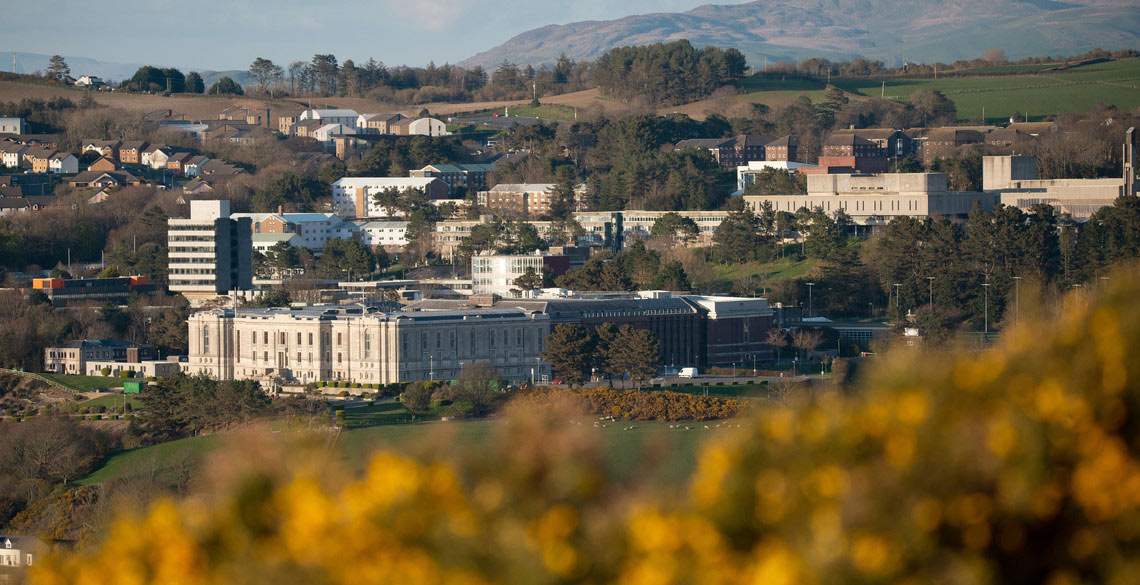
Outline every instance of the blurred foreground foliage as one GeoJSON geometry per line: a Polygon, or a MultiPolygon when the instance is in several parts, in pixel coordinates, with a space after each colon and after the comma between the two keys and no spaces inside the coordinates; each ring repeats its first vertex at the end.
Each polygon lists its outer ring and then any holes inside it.
{"type": "Polygon", "coordinates": [[[540,388],[513,399],[514,406],[521,408],[546,408],[552,405],[563,407],[573,407],[573,411],[585,414],[599,414],[632,421],[701,421],[734,418],[747,412],[752,404],[746,400],[683,393],[664,390],[645,391],[641,390],[623,390],[599,387],[573,390],[558,388],[540,388]]]}
{"type": "Polygon", "coordinates": [[[842,584],[1132,584],[1140,582],[1140,329],[1140,277],[1121,272],[1094,301],[1074,294],[1050,316],[1006,333],[1000,345],[986,352],[893,353],[880,360],[854,393],[803,393],[784,404],[756,409],[745,428],[705,447],[687,495],[680,499],[641,487],[621,487],[604,473],[595,436],[582,425],[566,424],[566,413],[555,406],[509,415],[498,442],[463,459],[378,454],[361,478],[348,477],[322,458],[318,439],[308,448],[266,448],[258,439],[210,466],[215,488],[202,497],[160,503],[141,515],[125,514],[99,544],[36,566],[32,582],[43,584],[368,583],[440,584],[521,583],[605,583],[658,585],[671,583],[842,584]]]}

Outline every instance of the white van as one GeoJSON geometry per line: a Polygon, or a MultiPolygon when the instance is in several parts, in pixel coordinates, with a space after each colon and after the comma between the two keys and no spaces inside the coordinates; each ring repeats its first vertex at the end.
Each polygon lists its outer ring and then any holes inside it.
{"type": "Polygon", "coordinates": [[[693,367],[685,367],[680,370],[678,377],[685,378],[693,378],[697,376],[698,372],[697,368],[693,367]]]}

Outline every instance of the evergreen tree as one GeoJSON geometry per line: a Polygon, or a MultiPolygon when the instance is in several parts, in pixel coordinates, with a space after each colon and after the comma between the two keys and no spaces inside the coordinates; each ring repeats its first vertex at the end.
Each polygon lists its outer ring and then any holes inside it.
{"type": "Polygon", "coordinates": [[[52,80],[60,82],[64,82],[70,74],[70,69],[64,58],[59,55],[53,55],[50,60],[47,70],[47,77],[52,80]]]}
{"type": "Polygon", "coordinates": [[[545,339],[543,351],[541,353],[542,359],[551,364],[554,377],[572,385],[579,384],[589,377],[592,357],[596,343],[595,336],[581,324],[557,324],[545,339]]]}
{"type": "Polygon", "coordinates": [[[655,375],[659,361],[658,344],[651,331],[622,324],[618,329],[612,341],[604,345],[604,354],[607,366],[607,371],[615,375],[625,375],[634,382],[639,391],[643,382],[655,375]]]}
{"type": "Polygon", "coordinates": [[[208,93],[212,95],[243,95],[243,88],[228,76],[224,76],[212,85],[209,89],[208,93]]]}
{"type": "Polygon", "coordinates": [[[191,71],[186,77],[185,82],[187,92],[190,93],[203,94],[205,89],[203,80],[199,73],[191,71]]]}

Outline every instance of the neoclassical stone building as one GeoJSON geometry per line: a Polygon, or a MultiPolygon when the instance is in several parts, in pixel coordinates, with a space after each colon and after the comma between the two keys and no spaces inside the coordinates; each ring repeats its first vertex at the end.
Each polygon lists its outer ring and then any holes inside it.
{"type": "Polygon", "coordinates": [[[196,313],[189,318],[189,360],[184,370],[191,374],[203,373],[218,379],[275,379],[294,382],[339,381],[378,384],[423,380],[455,379],[466,364],[489,360],[505,379],[522,381],[550,374],[550,366],[539,358],[549,327],[549,317],[541,312],[519,308],[451,311],[385,312],[371,306],[353,305],[258,309],[215,309],[196,313]]]}

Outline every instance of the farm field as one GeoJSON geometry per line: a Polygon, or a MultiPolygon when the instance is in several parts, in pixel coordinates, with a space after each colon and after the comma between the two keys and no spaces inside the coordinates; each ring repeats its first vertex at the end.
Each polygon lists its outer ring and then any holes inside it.
{"type": "Polygon", "coordinates": [[[1007,120],[1013,113],[1027,113],[1031,121],[1042,120],[1048,115],[1070,112],[1083,112],[1099,101],[1127,110],[1140,107],[1140,59],[1128,59],[1075,67],[1062,72],[1051,72],[1028,75],[994,76],[953,76],[939,79],[917,78],[840,78],[832,80],[833,84],[853,94],[876,97],[883,93],[890,98],[905,101],[916,91],[927,89],[940,91],[956,103],[959,121],[981,121],[984,106],[986,122],[992,123],[1007,120]]]}

